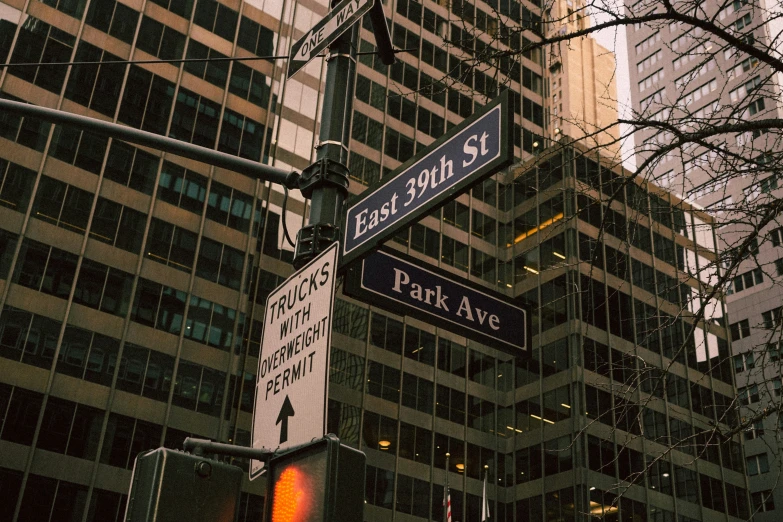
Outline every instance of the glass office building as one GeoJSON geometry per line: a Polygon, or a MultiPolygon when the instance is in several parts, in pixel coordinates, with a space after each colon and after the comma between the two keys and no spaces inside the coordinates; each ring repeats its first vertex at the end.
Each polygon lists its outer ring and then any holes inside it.
{"type": "MultiPolygon", "coordinates": [[[[628,29],[631,99],[635,110],[684,129],[706,127],[720,119],[750,121],[781,118],[780,81],[768,65],[728,45],[703,29],[667,23],[628,29]]],[[[670,152],[650,166],[650,179],[709,210],[720,222],[720,249],[729,267],[739,242],[749,237],[750,228],[741,213],[752,215],[780,196],[780,185],[773,161],[782,149],[774,131],[756,130],[719,136],[721,147],[713,151],[693,142],[670,152]]],[[[742,417],[752,418],[767,408],[776,408],[780,394],[781,304],[783,293],[780,284],[783,273],[783,221],[777,216],[759,230],[757,245],[751,247],[753,255],[739,261],[727,286],[727,314],[733,341],[732,348],[742,417]]],[[[779,440],[780,417],[775,413],[758,419],[744,432],[752,502],[758,522],[778,521],[783,503],[783,489],[775,471],[781,464],[779,440]]],[[[705,16],[763,50],[777,37],[771,14],[761,3],[743,1],[729,2],[707,1],[698,7],[705,16]]],[[[671,135],[648,128],[638,132],[637,147],[650,149],[670,140],[671,135]]],[[[626,2],[627,8],[636,13],[649,13],[661,6],[660,2],[626,2]]]]}
{"type": "MultiPolygon", "coordinates": [[[[494,521],[583,520],[595,515],[612,520],[734,520],[748,513],[740,442],[712,437],[711,422],[727,430],[734,393],[719,300],[711,304],[715,313],[691,332],[689,315],[715,261],[710,219],[660,190],[644,188],[575,145],[543,147],[545,71],[540,51],[500,60],[497,68],[470,65],[495,50],[520,49],[540,24],[540,6],[526,2],[476,3],[397,0],[385,5],[399,61],[387,70],[371,53],[359,56],[350,144],[351,193],[359,193],[508,86],[514,101],[515,166],[474,187],[389,242],[411,255],[508,295],[533,315],[532,359],[516,358],[411,317],[400,317],[341,295],[336,299],[330,374],[329,430],[368,454],[365,521],[442,519],[446,453],[450,452],[448,479],[454,521],[479,519],[483,468],[488,465],[490,508],[494,521]],[[466,28],[477,28],[482,36],[468,39],[466,28]]],[[[157,446],[179,447],[186,435],[248,445],[264,302],[268,293],[293,271],[281,224],[300,227],[307,204],[292,193],[285,205],[282,190],[243,175],[65,127],[2,113],[0,117],[0,462],[0,521],[122,520],[135,454],[157,446]]],[[[0,95],[117,122],[285,168],[303,169],[312,161],[325,65],[317,59],[288,82],[282,60],[211,60],[279,55],[328,11],[323,2],[116,0],[32,1],[1,0],[0,7],[0,59],[8,65],[0,75],[0,95]],[[21,65],[39,62],[77,62],[72,65],[21,65]],[[150,63],[185,58],[211,61],[150,63]]],[[[243,485],[240,520],[260,519],[264,479],[243,485]]],[[[363,26],[359,51],[373,51],[373,35],[363,26]]]]}

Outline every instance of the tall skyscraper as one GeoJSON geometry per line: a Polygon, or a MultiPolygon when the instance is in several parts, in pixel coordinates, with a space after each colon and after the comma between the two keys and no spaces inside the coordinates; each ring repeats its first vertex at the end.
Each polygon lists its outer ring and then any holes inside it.
{"type": "MultiPolygon", "coordinates": [[[[541,7],[529,2],[472,3],[395,0],[385,6],[399,62],[387,69],[375,55],[369,24],[362,23],[350,148],[351,194],[361,192],[508,87],[514,103],[514,165],[453,200],[388,242],[410,255],[507,295],[532,315],[532,359],[514,357],[413,317],[401,317],[343,296],[336,298],[330,373],[328,429],[368,454],[365,521],[442,520],[443,485],[448,472],[453,521],[479,520],[484,466],[489,465],[488,493],[493,520],[584,520],[595,515],[614,520],[736,520],[748,514],[740,441],[710,438],[713,424],[724,430],[734,392],[724,330],[700,323],[686,351],[672,351],[689,335],[688,324],[677,312],[699,284],[684,262],[714,263],[714,237],[709,217],[663,191],[625,180],[627,173],[577,144],[546,148],[545,54],[534,50],[489,66],[494,50],[519,50],[540,31],[541,7]]],[[[294,233],[307,209],[302,198],[246,176],[62,126],[0,112],[0,454],[0,521],[121,520],[135,454],[155,446],[179,447],[186,434],[248,445],[265,297],[292,271],[283,223],[294,233]]],[[[122,123],[255,160],[301,170],[312,162],[325,66],[319,58],[287,82],[282,54],[328,11],[324,2],[135,0],[1,1],[0,45],[2,96],[122,123]],[[40,62],[77,62],[72,65],[20,65],[40,62]]],[[[244,486],[240,520],[259,520],[264,478],[244,486]]]]}
{"type": "MultiPolygon", "coordinates": [[[[552,44],[549,48],[547,55],[548,78],[550,87],[550,123],[548,135],[556,139],[560,135],[565,135],[601,150],[603,155],[614,156],[620,152],[619,127],[614,125],[607,130],[602,130],[617,119],[616,63],[614,53],[597,43],[592,35],[552,44]]],[[[549,35],[564,34],[586,29],[591,25],[584,1],[558,0],[547,9],[549,35]]]]}
{"type": "MultiPolygon", "coordinates": [[[[695,143],[673,150],[651,165],[649,176],[661,185],[705,208],[719,220],[719,249],[733,277],[727,288],[728,320],[733,339],[735,376],[744,418],[751,418],[772,403],[778,404],[780,392],[780,335],[783,269],[783,223],[779,217],[758,229],[758,239],[735,268],[731,265],[739,246],[757,227],[753,224],[762,217],[758,210],[773,199],[780,197],[778,174],[768,166],[772,157],[782,152],[776,133],[760,130],[723,134],[708,140],[719,145],[710,149],[695,143]]],[[[779,78],[769,67],[701,29],[676,23],[628,27],[628,49],[633,110],[664,123],[671,123],[688,132],[725,123],[781,117],[779,78]]],[[[776,433],[780,425],[776,414],[759,420],[745,432],[748,475],[754,507],[759,510],[757,520],[778,520],[783,506],[783,486],[779,485],[780,449],[776,433]]],[[[763,48],[771,43],[763,3],[740,1],[732,2],[703,2],[698,11],[747,43],[763,48]]],[[[637,147],[650,151],[672,141],[674,134],[649,128],[637,134],[637,147]]],[[[658,2],[638,2],[628,7],[638,15],[658,8],[658,2]]]]}

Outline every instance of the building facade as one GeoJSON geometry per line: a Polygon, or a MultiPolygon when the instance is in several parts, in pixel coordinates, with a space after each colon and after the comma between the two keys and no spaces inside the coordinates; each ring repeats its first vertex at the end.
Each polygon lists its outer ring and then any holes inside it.
{"type": "MultiPolygon", "coordinates": [[[[736,253],[740,244],[755,229],[754,216],[761,215],[754,210],[780,197],[778,174],[770,166],[782,150],[775,132],[757,130],[714,137],[721,146],[710,150],[693,143],[667,153],[650,166],[650,176],[657,183],[707,209],[718,219],[722,266],[729,270],[727,322],[730,326],[739,402],[743,405],[742,418],[751,419],[769,406],[777,407],[781,387],[779,362],[783,266],[783,223],[778,217],[758,228],[758,239],[741,258],[736,253]]],[[[697,28],[668,23],[630,27],[627,33],[631,92],[634,111],[658,121],[673,123],[686,131],[709,127],[722,121],[750,121],[781,116],[779,79],[766,65],[697,28]]],[[[745,433],[748,471],[756,520],[778,520],[783,502],[783,488],[779,484],[781,456],[776,434],[780,426],[777,414],[756,419],[745,433]]],[[[706,2],[699,8],[717,24],[743,40],[765,50],[771,41],[764,3],[739,1],[726,3],[706,2]]],[[[652,150],[673,140],[673,134],[649,129],[637,133],[637,148],[652,150]]],[[[626,6],[632,13],[641,14],[655,10],[655,3],[637,2],[626,6]]]]}
{"type": "MultiPolygon", "coordinates": [[[[553,44],[548,47],[547,57],[550,117],[549,136],[555,139],[562,135],[579,140],[600,150],[602,154],[619,159],[620,146],[619,126],[606,127],[618,119],[617,105],[616,64],[614,53],[600,45],[590,35],[553,44]]],[[[557,0],[546,10],[549,37],[589,29],[590,17],[583,1],[557,0]]]]}
{"type": "MultiPolygon", "coordinates": [[[[491,50],[520,49],[540,28],[541,7],[527,2],[475,3],[397,0],[385,6],[399,62],[388,69],[371,53],[359,56],[350,144],[351,193],[358,193],[469,115],[506,85],[514,102],[515,166],[474,187],[389,242],[411,255],[503,293],[528,309],[533,317],[532,359],[513,357],[411,317],[400,317],[341,295],[336,299],[330,374],[329,430],[367,453],[366,521],[441,520],[447,472],[454,521],[479,520],[484,465],[488,466],[492,520],[583,520],[595,515],[611,520],[736,520],[748,514],[740,437],[712,438],[712,423],[726,433],[734,391],[725,330],[709,321],[692,330],[678,310],[696,294],[698,267],[716,261],[710,218],[663,191],[627,181],[625,172],[578,146],[540,148],[545,131],[544,53],[531,51],[488,68],[491,50]]],[[[0,521],[122,520],[135,454],[160,445],[177,448],[188,435],[248,445],[265,297],[293,270],[282,224],[293,236],[307,210],[304,201],[284,192],[257,180],[157,151],[3,112],[0,117],[0,457],[0,521]]],[[[274,59],[328,11],[323,2],[133,0],[1,1],[0,46],[2,96],[114,121],[282,167],[304,168],[312,161],[325,66],[319,59],[286,82],[284,62],[274,59]]],[[[240,520],[258,520],[262,508],[264,479],[243,484],[240,520]]],[[[372,33],[363,23],[359,52],[374,50],[372,33]]]]}

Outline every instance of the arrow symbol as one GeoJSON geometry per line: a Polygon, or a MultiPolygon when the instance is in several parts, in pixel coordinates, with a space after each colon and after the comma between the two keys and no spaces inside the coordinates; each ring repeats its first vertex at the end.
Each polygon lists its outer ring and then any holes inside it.
{"type": "Polygon", "coordinates": [[[288,427],[289,417],[296,415],[288,396],[287,395],[276,420],[276,425],[281,423],[280,435],[280,439],[279,443],[282,444],[288,440],[288,427]]]}

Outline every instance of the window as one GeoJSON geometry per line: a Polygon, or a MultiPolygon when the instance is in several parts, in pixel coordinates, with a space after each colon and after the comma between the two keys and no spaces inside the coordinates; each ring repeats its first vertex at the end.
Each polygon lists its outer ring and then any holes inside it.
{"type": "Polygon", "coordinates": [[[213,240],[203,237],[201,242],[196,275],[235,290],[239,290],[243,273],[244,253],[238,250],[213,240]]]}
{"type": "MultiPolygon", "coordinates": [[[[246,17],[242,16],[237,41],[237,45],[259,56],[270,56],[274,54],[274,44],[275,36],[273,31],[246,17]]],[[[233,35],[229,40],[233,39],[233,35]]]]}
{"type": "Polygon", "coordinates": [[[115,413],[111,413],[109,417],[106,437],[104,443],[104,449],[100,457],[101,463],[132,470],[137,453],[160,446],[160,441],[162,433],[162,426],[115,413]]]}
{"type": "Polygon", "coordinates": [[[764,278],[760,267],[739,275],[733,279],[733,288],[734,292],[739,292],[752,287],[763,282],[764,278]]]}
{"type": "Polygon", "coordinates": [[[11,394],[7,404],[7,408],[4,421],[0,426],[0,439],[26,445],[32,444],[32,440],[42,403],[43,395],[39,393],[15,387],[3,395],[11,394]]]}
{"type": "Polygon", "coordinates": [[[225,109],[223,115],[223,123],[218,144],[219,151],[257,161],[261,160],[262,147],[265,147],[264,161],[268,160],[268,155],[271,144],[271,133],[267,134],[265,144],[263,139],[265,127],[257,122],[228,109],[225,109]]]}
{"type": "Polygon", "coordinates": [[[433,436],[430,430],[420,427],[411,425],[404,422],[400,422],[400,436],[399,453],[400,457],[423,463],[429,465],[431,461],[431,455],[433,436]]]}
{"type": "Polygon", "coordinates": [[[367,464],[366,469],[366,482],[365,486],[366,498],[367,503],[383,508],[390,509],[393,507],[392,500],[394,496],[394,489],[395,475],[394,471],[387,470],[373,466],[367,464]]]}
{"type": "Polygon", "coordinates": [[[740,404],[747,406],[748,405],[759,401],[760,397],[759,396],[758,386],[754,384],[750,386],[744,387],[738,389],[738,395],[740,404]]]}
{"type": "Polygon", "coordinates": [[[224,88],[228,77],[229,61],[225,60],[226,56],[195,40],[191,39],[188,45],[186,58],[190,60],[205,60],[201,61],[185,62],[184,67],[186,71],[220,88],[224,88]]]}
{"type": "Polygon", "coordinates": [[[436,385],[436,397],[435,412],[436,416],[446,419],[461,425],[465,423],[465,407],[466,393],[441,385],[436,385]]]}
{"type": "Polygon", "coordinates": [[[417,377],[405,371],[402,375],[402,405],[425,413],[428,415],[432,415],[434,384],[423,377],[417,377]]]}
{"type": "Polygon", "coordinates": [[[734,356],[735,373],[741,373],[747,370],[753,369],[755,367],[754,356],[753,352],[746,353],[734,356]]]}
{"type": "Polygon", "coordinates": [[[440,338],[438,344],[438,361],[437,365],[438,369],[450,373],[459,377],[465,377],[466,373],[467,357],[467,351],[466,347],[448,339],[440,338]]]}
{"type": "Polygon", "coordinates": [[[698,502],[698,490],[697,475],[695,471],[675,465],[674,467],[676,488],[675,487],[677,498],[684,499],[693,502],[698,502]]]}
{"type": "Polygon", "coordinates": [[[231,350],[234,324],[236,317],[236,311],[232,309],[193,295],[190,301],[187,317],[184,337],[220,349],[227,351],[231,350]]]}
{"type": "Polygon", "coordinates": [[[411,228],[411,232],[410,245],[411,249],[436,259],[439,257],[440,241],[440,233],[416,222],[411,228]]]}
{"type": "Polygon", "coordinates": [[[201,214],[206,196],[207,178],[195,172],[188,170],[173,163],[165,161],[159,179],[159,188],[157,194],[157,198],[194,213],[201,214]]]}
{"type": "Polygon", "coordinates": [[[762,317],[763,327],[766,329],[772,330],[780,327],[783,322],[783,307],[779,307],[762,313],[762,317]]]}
{"type": "MultiPolygon", "coordinates": [[[[10,63],[40,63],[44,62],[60,63],[69,61],[75,44],[76,38],[70,34],[33,17],[27,17],[21,26],[13,54],[10,59],[10,63]]],[[[37,67],[13,67],[9,69],[9,73],[33,84],[55,93],[59,94],[66,76],[67,67],[42,65],[37,67]]]]}
{"type": "MultiPolygon", "coordinates": [[[[269,102],[269,98],[271,91],[271,80],[265,75],[249,66],[237,61],[233,63],[230,80],[228,88],[230,92],[257,105],[262,108],[266,109],[269,102]]],[[[276,105],[274,100],[270,109],[274,111],[276,105]]]]}
{"type": "Polygon", "coordinates": [[[397,444],[398,440],[397,431],[398,425],[397,420],[365,410],[363,422],[362,436],[363,442],[362,447],[374,450],[387,452],[393,455],[397,453],[397,444]]]}
{"type": "Polygon", "coordinates": [[[209,148],[214,148],[219,123],[220,105],[206,98],[184,88],[180,88],[177,97],[169,133],[169,137],[209,148]]]}
{"type": "Polygon", "coordinates": [[[763,436],[765,432],[763,422],[759,421],[750,426],[745,430],[744,435],[745,440],[752,440],[759,437],[763,436]]]}
{"type": "Polygon", "coordinates": [[[744,83],[740,86],[730,91],[730,100],[733,102],[737,102],[746,98],[757,87],[762,84],[761,78],[758,74],[755,77],[748,81],[744,83]]]}
{"type": "Polygon", "coordinates": [[[776,274],[779,276],[783,276],[783,258],[777,260],[775,260],[776,274]]]}
{"type": "Polygon", "coordinates": [[[52,7],[75,18],[80,19],[83,13],[86,2],[85,0],[44,0],[43,3],[52,7]]]}
{"type": "Polygon", "coordinates": [[[174,84],[137,66],[132,65],[129,71],[125,90],[118,116],[119,121],[133,127],[158,134],[165,135],[166,130],[173,100],[174,84]]]}
{"type": "Polygon", "coordinates": [[[764,98],[759,98],[750,103],[747,108],[747,112],[743,113],[745,115],[753,116],[759,113],[765,109],[765,105],[764,98]]]}
{"type": "Polygon", "coordinates": [[[36,175],[35,171],[23,167],[17,164],[0,159],[0,205],[15,210],[22,212],[26,212],[36,175]]]}
{"type": "Polygon", "coordinates": [[[146,257],[185,272],[190,272],[194,262],[197,239],[197,234],[153,217],[151,224],[146,246],[146,257]]]}
{"type": "Polygon", "coordinates": [[[67,299],[75,277],[76,263],[79,256],[26,238],[22,244],[12,280],[12,282],[54,296],[67,299]]]}
{"type": "Polygon", "coordinates": [[[397,354],[401,354],[403,343],[403,325],[401,322],[377,313],[372,314],[370,333],[371,337],[370,342],[374,345],[397,354]]]}
{"type": "Polygon", "coordinates": [[[139,16],[138,12],[114,0],[97,0],[91,2],[86,19],[86,23],[91,26],[114,37],[119,39],[128,44],[132,43],[139,16]]]}
{"type": "Polygon", "coordinates": [[[104,171],[105,178],[148,195],[152,194],[160,162],[160,158],[117,140],[113,140],[109,153],[104,171]]]}
{"type": "Polygon", "coordinates": [[[142,243],[147,217],[142,213],[100,196],[97,201],[90,232],[90,238],[118,247],[138,255],[142,243]]]}
{"type": "Polygon", "coordinates": [[[194,22],[198,25],[232,42],[234,41],[234,37],[238,20],[238,13],[235,11],[213,0],[201,0],[197,3],[194,18],[194,22]]]}
{"type": "MultiPolygon", "coordinates": [[[[68,325],[65,330],[61,346],[59,359],[56,368],[56,372],[68,375],[107,386],[111,385],[114,374],[120,341],[114,338],[95,333],[87,330],[68,325]]],[[[167,397],[157,399],[166,402],[167,397]]],[[[170,362],[173,368],[173,357],[170,362]]]]}
{"type": "Polygon", "coordinates": [[[72,71],[69,77],[65,92],[65,97],[108,116],[113,117],[116,110],[125,69],[125,64],[111,64],[112,61],[119,61],[120,58],[82,40],[79,44],[74,60],[76,62],[105,62],[100,65],[77,64],[72,66],[72,71]]]}
{"type": "Polygon", "coordinates": [[[338,384],[353,390],[361,391],[364,380],[364,358],[360,356],[349,353],[333,346],[331,349],[329,384],[338,384]]]}
{"type": "MultiPolygon", "coordinates": [[[[176,60],[182,58],[185,42],[185,36],[177,31],[145,15],[144,14],[141,24],[137,41],[137,47],[146,52],[163,60],[176,60]]],[[[186,62],[185,66],[187,70],[190,63],[186,62]]],[[[192,58],[189,53],[188,58],[192,58]]],[[[191,41],[192,46],[195,42],[191,41]]]]}
{"type": "Polygon", "coordinates": [[[83,234],[86,228],[92,206],[93,194],[44,175],[42,174],[33,208],[32,215],[37,218],[68,230],[83,234]]]}
{"type": "Polygon", "coordinates": [[[124,317],[128,311],[133,280],[133,275],[112,267],[85,258],[81,265],[73,299],[76,303],[119,316],[124,317]]]}
{"type": "Polygon", "coordinates": [[[734,22],[734,27],[736,31],[740,31],[746,27],[750,26],[752,22],[752,17],[751,13],[747,13],[739,18],[734,22]]]}
{"type": "Polygon", "coordinates": [[[435,335],[409,325],[405,328],[405,340],[404,353],[405,357],[412,359],[431,366],[434,365],[435,357],[435,335]]]}
{"type": "Polygon", "coordinates": [[[661,35],[659,31],[656,31],[656,33],[647,38],[635,46],[635,54],[638,55],[644,52],[661,41],[661,35]]]}
{"type": "Polygon", "coordinates": [[[400,378],[401,374],[400,370],[373,361],[369,361],[368,372],[366,386],[366,391],[371,395],[387,400],[396,404],[399,402],[400,394],[400,378]]]}
{"type": "Polygon", "coordinates": [[[773,245],[773,246],[777,247],[783,245],[783,227],[780,227],[773,230],[769,233],[769,237],[773,245]]]}
{"type": "Polygon", "coordinates": [[[769,490],[751,493],[751,497],[753,509],[756,512],[762,512],[773,511],[775,507],[773,492],[769,490]]]}
{"type": "Polygon", "coordinates": [[[72,127],[57,125],[53,134],[51,146],[49,151],[50,155],[67,163],[71,164],[98,175],[101,169],[108,142],[108,137],[95,135],[87,132],[83,132],[72,127]]]}
{"type": "Polygon", "coordinates": [[[151,0],[155,3],[184,18],[189,19],[192,12],[193,0],[151,0]]]}
{"type": "Polygon", "coordinates": [[[766,453],[761,454],[752,456],[746,458],[746,467],[748,476],[754,476],[759,474],[763,474],[769,472],[769,468],[768,457],[766,453]]]}
{"type": "Polygon", "coordinates": [[[132,308],[131,315],[132,320],[157,329],[178,335],[181,331],[184,313],[186,293],[143,278],[139,278],[132,308]],[[165,301],[161,307],[161,300],[165,301]]]}

